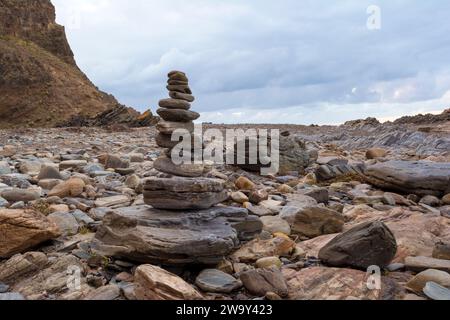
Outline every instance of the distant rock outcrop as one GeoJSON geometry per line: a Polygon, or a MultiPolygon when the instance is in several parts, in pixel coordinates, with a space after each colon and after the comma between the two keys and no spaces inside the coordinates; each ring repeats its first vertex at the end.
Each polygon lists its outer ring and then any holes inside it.
{"type": "Polygon", "coordinates": [[[68,43],[64,27],[55,23],[55,9],[50,0],[0,0],[0,128],[47,127],[52,127],[70,120],[75,116],[91,118],[95,118],[98,114],[112,110],[127,110],[124,106],[120,105],[114,97],[98,90],[76,65],[73,53],[68,43]]]}

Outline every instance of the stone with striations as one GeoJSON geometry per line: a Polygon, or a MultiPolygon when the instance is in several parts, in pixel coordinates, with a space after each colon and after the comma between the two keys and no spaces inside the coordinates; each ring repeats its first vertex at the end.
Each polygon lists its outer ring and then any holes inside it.
{"type": "Polygon", "coordinates": [[[135,281],[135,295],[138,300],[202,300],[202,296],[195,288],[179,277],[161,268],[151,265],[143,265],[136,268],[134,283],[135,281]]]}

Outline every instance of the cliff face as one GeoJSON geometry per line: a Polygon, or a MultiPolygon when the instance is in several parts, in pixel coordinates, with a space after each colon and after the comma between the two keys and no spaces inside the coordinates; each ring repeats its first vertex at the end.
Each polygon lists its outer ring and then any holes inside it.
{"type": "Polygon", "coordinates": [[[55,9],[50,1],[34,0],[0,0],[0,34],[3,36],[8,36],[30,41],[34,43],[68,63],[75,66],[75,62],[72,51],[67,41],[64,29],[65,28],[55,23],[55,9]]]}
{"type": "Polygon", "coordinates": [[[50,0],[0,0],[0,128],[35,127],[52,127],[67,121],[75,116],[94,117],[108,110],[122,107],[114,97],[98,90],[80,70],[76,65],[72,51],[67,41],[64,27],[55,23],[55,9],[50,0]]]}

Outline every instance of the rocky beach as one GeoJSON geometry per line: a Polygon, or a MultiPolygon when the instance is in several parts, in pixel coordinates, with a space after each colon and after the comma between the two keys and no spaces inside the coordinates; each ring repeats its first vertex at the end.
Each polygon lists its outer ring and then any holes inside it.
{"type": "MultiPolygon", "coordinates": [[[[180,167],[170,163],[166,145],[160,141],[161,126],[114,131],[98,128],[0,130],[0,299],[59,300],[191,299],[220,300],[288,299],[297,300],[324,299],[351,300],[404,300],[447,299],[450,282],[450,133],[449,111],[417,124],[414,118],[382,124],[373,119],[361,120],[334,127],[280,126],[280,164],[284,174],[265,176],[233,166],[211,164],[180,167]],[[380,286],[372,289],[367,286],[370,266],[379,266],[380,286]],[[75,290],[68,285],[71,275],[67,270],[77,270],[81,285],[75,290]]],[[[188,103],[175,100],[165,100],[160,103],[168,110],[186,110],[188,103]]],[[[206,125],[222,131],[230,127],[222,125],[206,125]]],[[[238,125],[234,128],[249,129],[251,125],[238,125]]],[[[157,113],[172,120],[162,109],[157,113]]]]}

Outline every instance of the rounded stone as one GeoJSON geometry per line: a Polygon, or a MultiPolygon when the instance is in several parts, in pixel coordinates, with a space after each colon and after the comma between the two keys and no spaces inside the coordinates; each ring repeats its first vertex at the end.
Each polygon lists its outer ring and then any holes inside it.
{"type": "Polygon", "coordinates": [[[281,260],[277,257],[265,257],[256,261],[256,264],[257,268],[262,269],[268,269],[274,267],[281,268],[283,264],[282,264],[281,260]]]}
{"type": "Polygon", "coordinates": [[[159,101],[159,105],[161,108],[172,109],[176,109],[189,110],[191,106],[192,105],[188,102],[184,100],[174,99],[164,99],[159,101]]]}
{"type": "Polygon", "coordinates": [[[263,216],[265,217],[261,217],[261,222],[262,221],[264,225],[263,230],[270,232],[272,234],[278,233],[282,233],[288,235],[292,234],[291,233],[291,228],[288,222],[277,216],[263,216]]]}
{"type": "Polygon", "coordinates": [[[156,128],[160,133],[168,135],[172,135],[176,130],[185,130],[189,132],[190,133],[194,132],[195,127],[193,122],[187,122],[183,123],[179,122],[161,121],[157,124],[156,128]]]}

